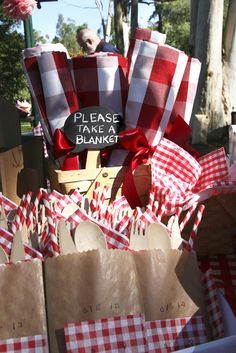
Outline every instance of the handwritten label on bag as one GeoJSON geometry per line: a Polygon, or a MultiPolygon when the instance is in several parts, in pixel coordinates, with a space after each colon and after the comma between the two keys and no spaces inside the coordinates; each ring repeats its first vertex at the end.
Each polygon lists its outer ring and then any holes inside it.
{"type": "Polygon", "coordinates": [[[83,108],[78,111],[71,114],[67,119],[64,125],[64,132],[66,136],[69,140],[75,144],[74,152],[79,152],[85,149],[101,149],[114,144],[118,142],[118,135],[119,115],[115,113],[110,109],[105,107],[95,107],[91,107],[83,108]]]}
{"type": "Polygon", "coordinates": [[[105,306],[99,303],[95,304],[84,305],[82,308],[82,312],[85,314],[86,314],[90,312],[95,312],[103,310],[103,311],[108,309],[109,310],[113,312],[114,312],[120,309],[120,304],[118,303],[107,303],[107,305],[105,306]]]}

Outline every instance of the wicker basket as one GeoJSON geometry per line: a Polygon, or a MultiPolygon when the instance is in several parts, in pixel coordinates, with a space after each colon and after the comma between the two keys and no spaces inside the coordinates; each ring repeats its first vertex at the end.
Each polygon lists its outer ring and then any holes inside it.
{"type": "MultiPolygon", "coordinates": [[[[236,194],[223,194],[211,198],[204,202],[206,206],[201,223],[199,227],[194,247],[197,253],[201,257],[207,255],[227,254],[232,246],[232,241],[235,234],[236,236],[236,194]]],[[[121,191],[122,181],[127,167],[96,168],[92,169],[86,169],[71,171],[62,171],[56,169],[52,162],[49,163],[49,175],[52,188],[64,194],[69,194],[77,188],[82,194],[86,194],[89,199],[91,199],[96,180],[100,182],[101,187],[106,185],[110,188],[111,193],[107,195],[107,203],[111,200],[113,200],[121,195],[121,191]]],[[[151,165],[141,165],[136,169],[134,177],[135,182],[139,196],[145,206],[148,202],[150,189],[151,189],[151,165]]],[[[183,238],[188,239],[192,230],[193,222],[196,216],[196,211],[182,233],[183,238]]],[[[165,224],[168,220],[168,217],[165,217],[165,224]]]]}
{"type": "MultiPolygon", "coordinates": [[[[106,167],[102,168],[86,169],[67,171],[63,171],[56,169],[53,163],[49,161],[49,177],[52,189],[54,189],[64,194],[70,194],[77,188],[81,193],[86,195],[91,200],[93,190],[96,182],[99,182],[101,187],[108,186],[111,191],[107,196],[107,203],[111,200],[113,200],[121,195],[121,190],[123,178],[128,167],[106,167]]],[[[151,165],[139,165],[134,174],[134,179],[138,194],[144,206],[148,203],[149,194],[151,187],[151,165]]]]}

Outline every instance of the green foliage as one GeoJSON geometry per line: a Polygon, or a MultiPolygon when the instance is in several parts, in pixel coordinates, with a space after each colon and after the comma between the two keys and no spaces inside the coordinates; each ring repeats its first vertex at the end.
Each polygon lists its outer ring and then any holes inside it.
{"type": "Polygon", "coordinates": [[[190,12],[191,0],[171,0],[167,1],[156,1],[155,7],[155,11],[151,19],[157,18],[157,22],[156,25],[152,25],[152,28],[159,30],[167,35],[166,43],[172,46],[187,52],[189,51],[189,45],[190,23],[190,12]]]}
{"type": "Polygon", "coordinates": [[[1,37],[0,46],[0,70],[1,74],[0,85],[0,95],[9,101],[15,104],[17,99],[23,100],[24,99],[29,99],[30,96],[27,87],[26,79],[23,71],[21,63],[22,55],[22,51],[24,48],[24,39],[23,35],[17,32],[20,22],[14,20],[7,17],[3,14],[2,8],[0,5],[0,39],[1,37]]]}
{"type": "Polygon", "coordinates": [[[83,24],[79,26],[76,25],[74,20],[68,18],[66,23],[62,14],[59,14],[58,19],[58,21],[56,25],[56,35],[52,41],[52,43],[62,43],[67,49],[71,57],[72,56],[76,56],[82,53],[77,42],[76,37],[77,31],[83,28],[87,28],[87,24],[83,24]]]}
{"type": "Polygon", "coordinates": [[[44,44],[49,42],[50,40],[48,35],[47,35],[44,37],[41,33],[40,31],[35,31],[33,28],[33,33],[34,43],[37,44],[44,44]]]}

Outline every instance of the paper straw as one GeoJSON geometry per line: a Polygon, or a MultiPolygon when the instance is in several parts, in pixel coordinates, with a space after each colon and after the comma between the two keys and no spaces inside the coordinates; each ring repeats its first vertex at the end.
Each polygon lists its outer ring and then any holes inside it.
{"type": "Polygon", "coordinates": [[[56,256],[60,254],[59,245],[58,247],[58,242],[56,234],[55,224],[53,218],[49,197],[46,191],[43,188],[42,192],[42,196],[45,208],[45,213],[48,223],[48,228],[50,239],[50,243],[53,256],[56,256]]]}
{"type": "MultiPolygon", "coordinates": [[[[12,225],[11,230],[13,234],[15,234],[17,230],[21,229],[22,226],[24,222],[25,218],[23,213],[23,209],[22,206],[18,206],[16,215],[15,215],[12,225]]],[[[23,198],[25,196],[24,194],[23,198]]]]}
{"type": "Polygon", "coordinates": [[[179,226],[180,228],[180,232],[182,232],[184,228],[190,219],[192,215],[196,209],[198,204],[198,202],[195,202],[189,209],[182,220],[179,226]]]}
{"type": "Polygon", "coordinates": [[[117,230],[119,233],[123,233],[125,235],[129,234],[128,233],[128,228],[130,221],[130,217],[127,215],[125,215],[122,219],[118,225],[117,230]]]}
{"type": "Polygon", "coordinates": [[[161,220],[166,210],[167,204],[169,201],[169,190],[163,189],[161,192],[161,204],[157,214],[157,217],[158,221],[162,221],[161,220]]]}
{"type": "Polygon", "coordinates": [[[92,199],[90,203],[90,207],[91,211],[93,217],[96,218],[98,217],[98,204],[100,188],[100,182],[96,181],[95,184],[92,195],[92,199]]]}
{"type": "Polygon", "coordinates": [[[205,205],[201,204],[198,209],[197,213],[193,226],[193,228],[190,235],[189,242],[190,245],[193,249],[194,241],[196,238],[199,226],[201,222],[205,207],[205,205]]]}
{"type": "Polygon", "coordinates": [[[98,217],[101,221],[105,216],[106,208],[105,201],[107,197],[109,189],[109,187],[108,186],[104,186],[103,190],[100,196],[100,198],[98,204],[98,211],[99,215],[98,217]]]}
{"type": "Polygon", "coordinates": [[[36,196],[34,201],[30,212],[28,217],[26,221],[26,225],[28,229],[32,223],[33,226],[33,221],[36,214],[36,212],[42,196],[42,194],[41,190],[39,190],[36,196]]]}
{"type": "Polygon", "coordinates": [[[182,212],[182,207],[176,207],[175,214],[177,217],[179,221],[180,217],[180,216],[182,212]]]}
{"type": "Polygon", "coordinates": [[[28,192],[25,196],[23,205],[22,210],[22,214],[23,212],[24,219],[26,222],[27,224],[27,215],[30,208],[32,196],[33,193],[32,192],[28,192]]]}
{"type": "Polygon", "coordinates": [[[156,199],[153,204],[152,211],[155,215],[157,214],[159,206],[159,203],[156,199]]]}

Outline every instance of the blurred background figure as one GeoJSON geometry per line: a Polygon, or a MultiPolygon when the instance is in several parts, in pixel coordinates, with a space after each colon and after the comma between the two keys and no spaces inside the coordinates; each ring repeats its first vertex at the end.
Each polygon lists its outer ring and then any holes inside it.
{"type": "Polygon", "coordinates": [[[87,28],[81,30],[77,32],[77,41],[79,45],[85,53],[90,55],[96,52],[107,52],[120,53],[118,49],[114,46],[112,44],[108,43],[101,39],[99,37],[93,30],[87,28]]]}

